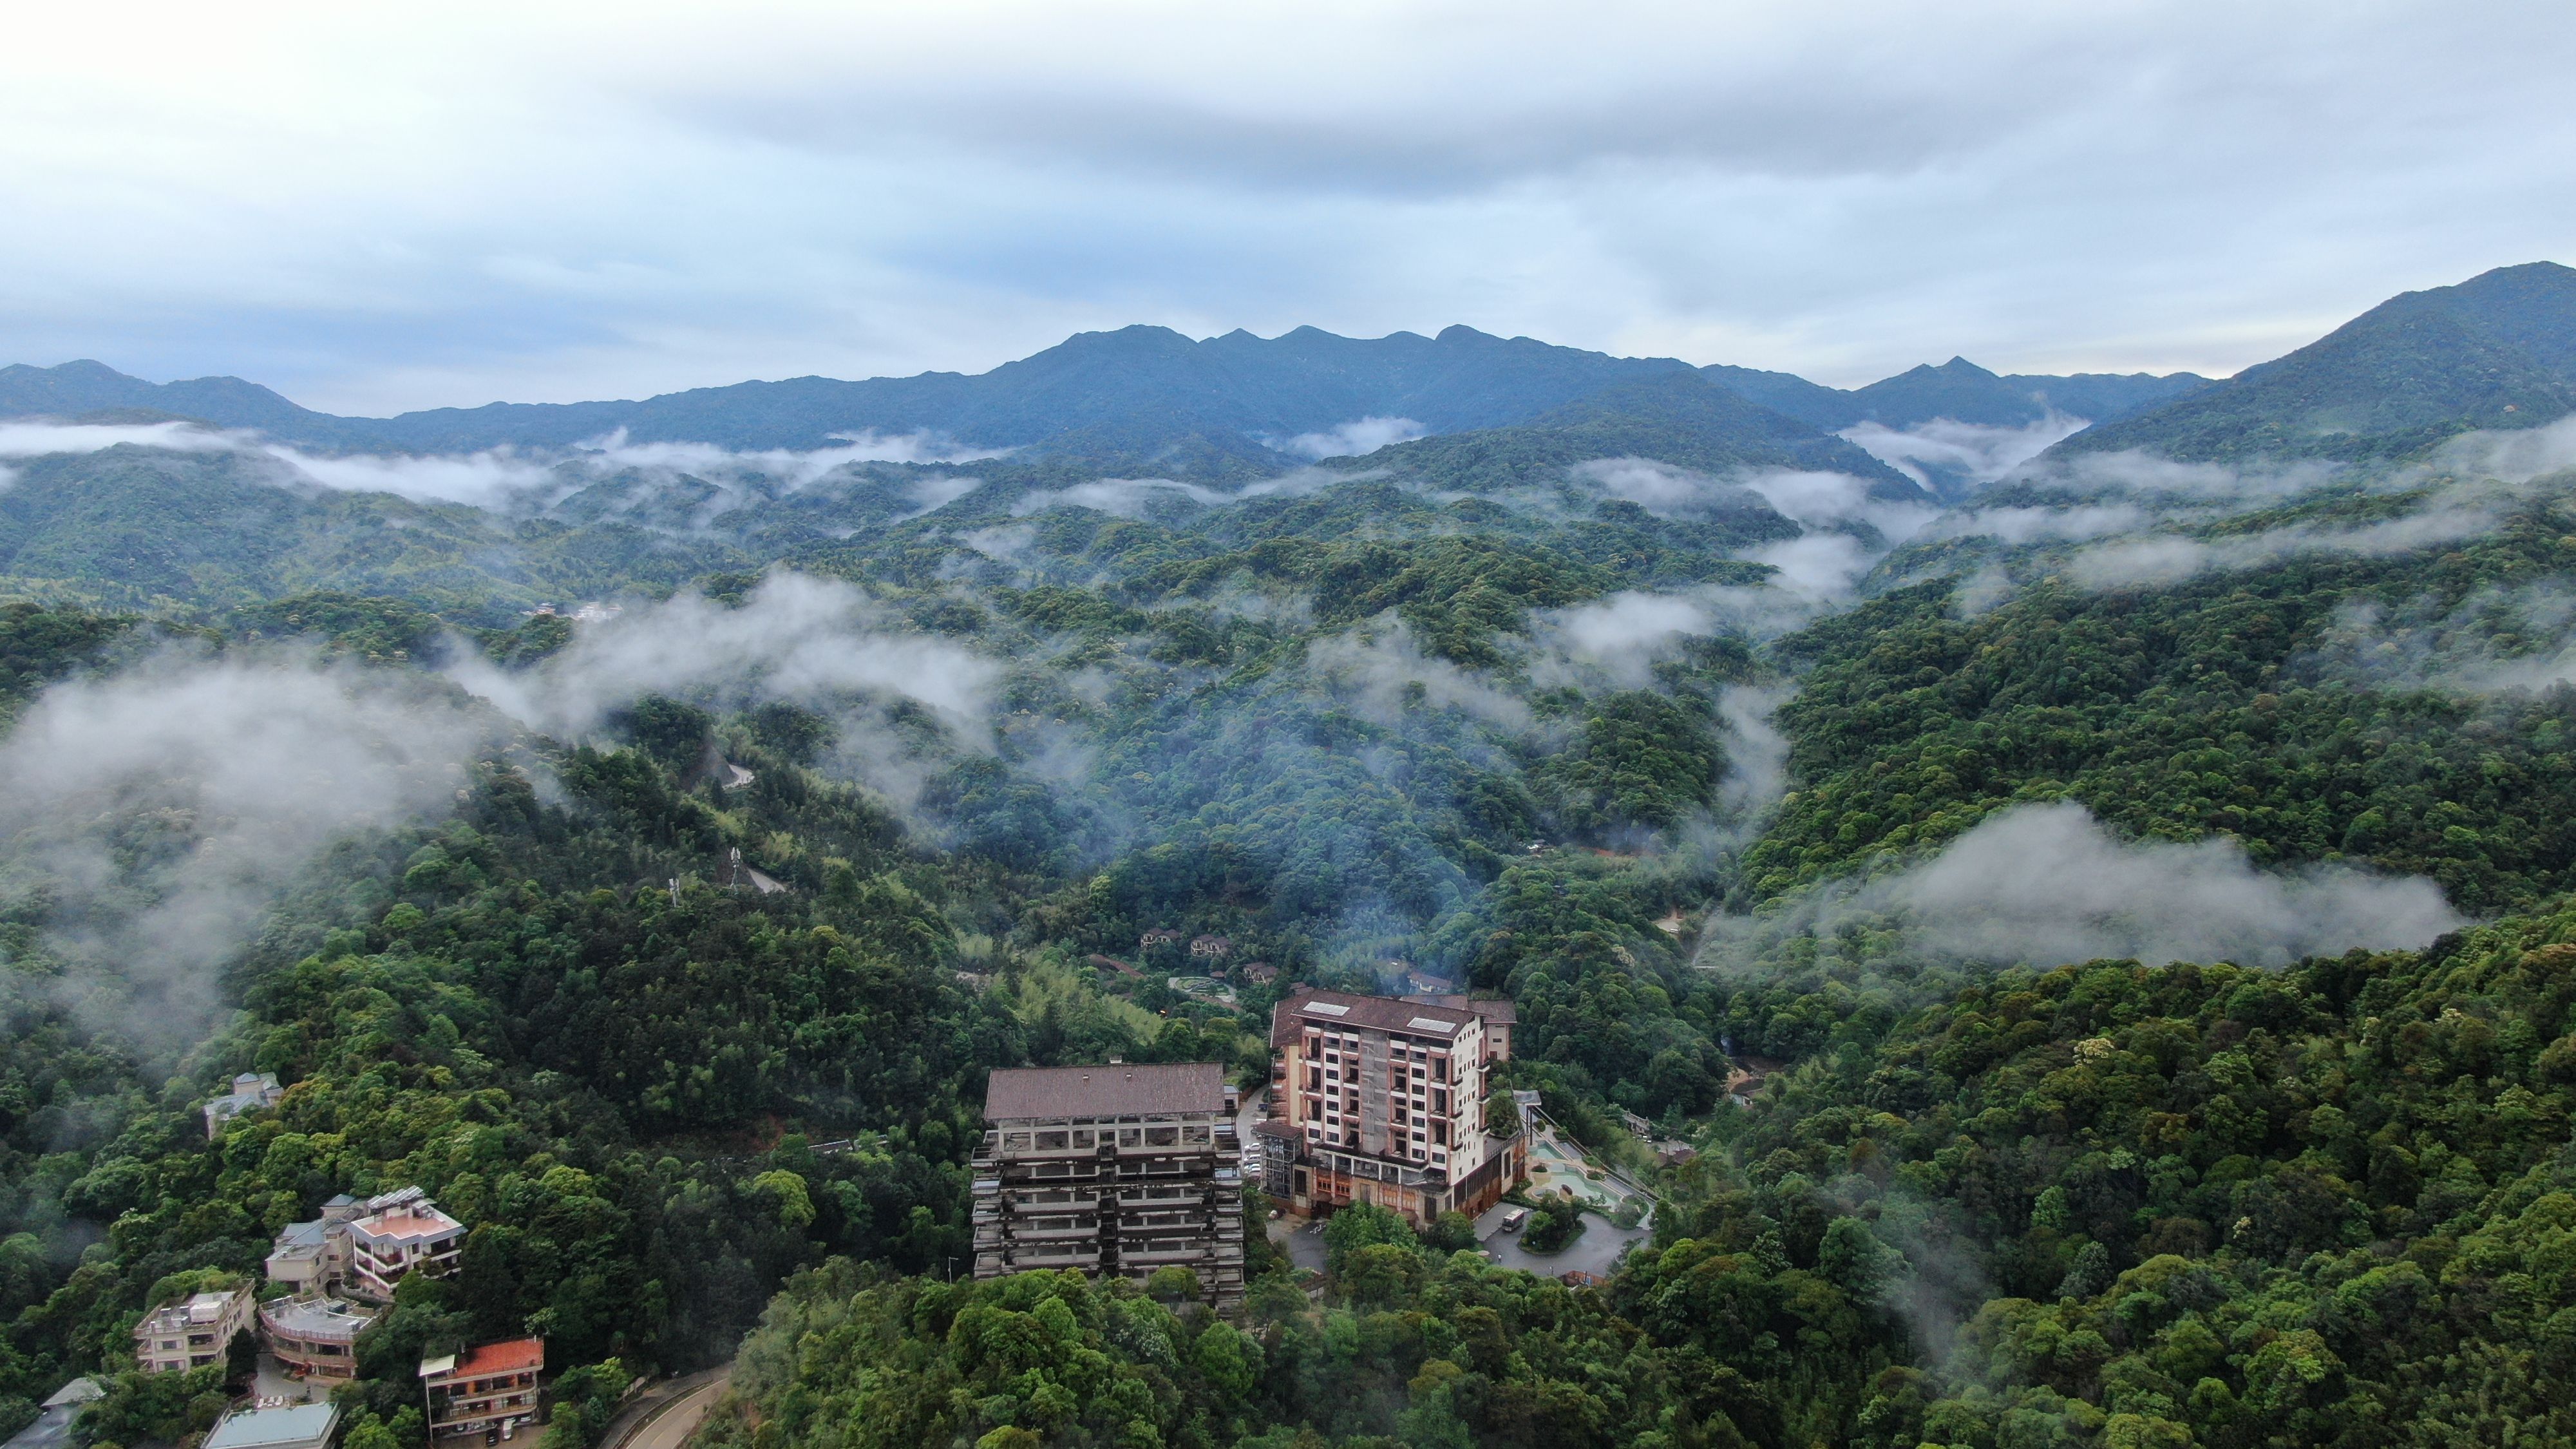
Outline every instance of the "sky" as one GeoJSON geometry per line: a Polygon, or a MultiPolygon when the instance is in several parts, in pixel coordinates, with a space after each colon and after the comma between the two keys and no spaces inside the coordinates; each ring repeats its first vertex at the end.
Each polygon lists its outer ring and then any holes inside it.
{"type": "Polygon", "coordinates": [[[1779,368],[1845,386],[1960,353],[1999,371],[2231,371],[2300,345],[2389,295],[2532,259],[2576,260],[2576,19],[2550,3],[1616,3],[1192,0],[1187,3],[651,3],[90,3],[21,8],[0,51],[0,364],[94,358],[153,381],[230,372],[335,412],[633,396],[753,378],[983,370],[1083,331],[1150,321],[1196,335],[1313,325],[1354,336],[1465,325],[1605,351],[1779,368]]]}

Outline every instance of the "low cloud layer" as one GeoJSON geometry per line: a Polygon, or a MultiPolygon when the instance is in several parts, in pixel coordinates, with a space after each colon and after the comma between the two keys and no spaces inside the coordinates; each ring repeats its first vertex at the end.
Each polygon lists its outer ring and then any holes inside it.
{"type": "Polygon", "coordinates": [[[2082,453],[2066,459],[2041,459],[2011,472],[2003,481],[2034,485],[2065,493],[2123,495],[2143,504],[2160,498],[2174,504],[2194,501],[2228,509],[2264,506],[2302,494],[2346,477],[2343,466],[2319,460],[2258,460],[2240,464],[2178,461],[2137,449],[2103,453],[2082,453]]]}
{"type": "Polygon", "coordinates": [[[1322,431],[1295,435],[1277,445],[1283,451],[1311,459],[1363,456],[1393,444],[1417,439],[1426,435],[1424,426],[1411,418],[1368,416],[1322,431]]]}
{"type": "Polygon", "coordinates": [[[951,641],[906,629],[850,584],[792,573],[772,574],[736,608],[688,592],[581,629],[568,646],[529,671],[505,671],[471,654],[449,666],[450,677],[511,715],[549,733],[575,737],[598,727],[612,711],[645,694],[712,698],[729,705],[781,701],[824,708],[857,697],[908,700],[928,708],[966,737],[978,736],[1003,668],[951,641]]]}
{"type": "Polygon", "coordinates": [[[176,421],[150,424],[86,424],[15,420],[0,422],[0,457],[29,458],[48,455],[89,453],[124,445],[187,451],[231,451],[241,446],[238,436],[176,421]]]}
{"type": "Polygon", "coordinates": [[[1214,508],[1262,497],[1308,493],[1351,480],[1347,474],[1302,468],[1274,478],[1259,479],[1230,490],[1177,480],[1157,478],[1109,478],[1092,480],[1057,489],[1032,491],[1013,501],[1010,512],[1022,518],[1056,507],[1075,507],[1133,519],[1145,519],[1181,503],[1214,508]]]}
{"type": "Polygon", "coordinates": [[[1639,688],[1652,683],[1654,666],[1680,656],[1693,639],[1732,635],[1763,643],[1799,629],[1847,601],[1850,584],[1872,557],[1846,536],[1826,535],[1781,546],[1810,545],[1805,559],[1790,557],[1793,568],[1760,586],[1706,585],[1671,591],[1629,590],[1580,604],[1532,611],[1519,657],[1534,687],[1639,688]]]}
{"type": "Polygon", "coordinates": [[[2006,506],[1958,509],[1944,515],[1920,535],[1925,538],[1990,537],[2009,545],[2054,542],[2081,542],[2135,532],[2151,525],[2156,516],[2132,503],[2062,506],[2006,506]]]}
{"type": "Polygon", "coordinates": [[[1941,497],[1955,498],[2006,476],[2054,444],[2089,425],[2086,420],[2054,412],[2036,422],[2020,427],[1974,424],[1940,418],[1899,429],[1871,421],[1843,430],[1839,435],[1941,497]]]}
{"type": "Polygon", "coordinates": [[[2068,566],[2072,578],[2083,587],[2100,590],[2170,585],[2204,572],[2253,568],[2296,556],[2319,555],[2378,557],[2401,554],[2484,535],[2497,527],[2498,513],[2478,506],[2436,506],[2418,514],[2351,528],[2286,527],[2243,536],[2204,540],[2174,535],[2156,535],[2093,547],[2078,553],[2068,566]]]}
{"type": "Polygon", "coordinates": [[[2526,430],[2482,430],[2451,439],[2435,452],[2431,463],[2435,468],[2518,483],[2576,468],[2576,414],[2540,427],[2526,430]]]}
{"type": "Polygon", "coordinates": [[[1742,512],[1760,496],[1740,483],[1650,459],[1624,457],[1585,461],[1569,469],[1575,479],[1595,485],[1608,496],[1637,504],[1649,513],[1665,519],[1696,519],[1742,512]]]}
{"type": "Polygon", "coordinates": [[[966,447],[926,431],[887,435],[873,429],[834,434],[843,446],[808,450],[779,449],[738,451],[698,442],[630,442],[623,428],[605,437],[578,445],[576,451],[613,467],[642,467],[717,476],[755,474],[779,480],[793,487],[807,486],[849,465],[871,462],[922,464],[970,462],[1006,456],[1011,450],[966,447]]]}
{"type": "Polygon", "coordinates": [[[1541,689],[1606,685],[1623,689],[1643,688],[1653,682],[1653,666],[1676,655],[1687,640],[1717,633],[1722,623],[1716,600],[1696,593],[1624,591],[1593,602],[1534,612],[1530,625],[1525,667],[1533,685],[1541,689]]]}
{"type": "Polygon", "coordinates": [[[2452,606],[2431,597],[2393,608],[2372,601],[2354,602],[2340,609],[2304,666],[2329,678],[2378,689],[2430,689],[2448,693],[2487,696],[2537,692],[2576,681],[2576,580],[2558,576],[2513,587],[2482,587],[2452,606]]]}
{"type": "Polygon", "coordinates": [[[1955,508],[1922,532],[1925,539],[1989,537],[2011,546],[2089,542],[2067,559],[2067,574],[2080,586],[2105,590],[2169,586],[2204,573],[2257,568],[2299,556],[2385,557],[2435,548],[2486,535],[2531,496],[2530,485],[2576,466],[2576,417],[2527,431],[2485,431],[2454,438],[2420,462],[2375,471],[2322,462],[2181,463],[2134,451],[2033,464],[2011,476],[2015,486],[2064,496],[2065,502],[1955,508]],[[2205,530],[2232,517],[2290,504],[2329,486],[2369,495],[2420,494],[2411,513],[2366,523],[2305,522],[2248,533],[2206,537],[2205,530]]]}
{"type": "Polygon", "coordinates": [[[1779,708],[1795,693],[1793,687],[1734,685],[1720,692],[1718,716],[1727,739],[1728,769],[1720,784],[1719,804],[1741,834],[1749,836],[1773,806],[1781,800],[1786,790],[1789,742],[1771,721],[1779,708]]]}
{"type": "MultiPolygon", "coordinates": [[[[186,422],[105,425],[25,421],[0,423],[0,459],[88,453],[123,445],[196,453],[235,453],[264,459],[277,466],[277,480],[345,491],[386,493],[419,502],[458,503],[490,509],[533,501],[542,504],[611,474],[634,470],[669,476],[686,474],[719,482],[763,478],[791,489],[808,487],[857,464],[959,462],[1000,456],[1002,450],[954,447],[927,433],[902,435],[846,434],[842,446],[818,449],[737,451],[699,442],[631,443],[623,430],[560,451],[499,448],[461,454],[360,453],[327,455],[264,440],[252,432],[210,429],[186,422]]],[[[959,495],[953,491],[929,507],[959,495]]]]}
{"type": "Polygon", "coordinates": [[[1356,630],[1317,639],[1305,651],[1308,676],[1363,717],[1392,726],[1414,709],[1457,710],[1509,731],[1529,729],[1533,718],[1526,704],[1480,674],[1424,652],[1402,619],[1387,614],[1356,630]]]}
{"type": "Polygon", "coordinates": [[[95,1022],[136,1027],[172,1049],[196,1038],[217,1006],[216,971],[255,936],[276,899],[337,839],[444,813],[466,787],[471,763],[508,744],[510,720],[577,738],[641,695],[657,693],[743,704],[783,699],[834,713],[848,770],[902,799],[917,781],[918,732],[898,739],[883,706],[906,701],[940,721],[963,748],[987,747],[986,721],[1001,668],[946,641],[905,630],[847,584],[783,574],[766,582],[738,609],[688,594],[582,627],[565,649],[530,671],[503,671],[467,651],[450,666],[450,682],[405,671],[322,665],[296,649],[214,655],[178,649],[111,677],[72,680],[47,689],[0,744],[0,897],[47,900],[44,952],[64,966],[62,991],[95,1022]]]}
{"type": "Polygon", "coordinates": [[[1930,500],[1888,499],[1875,496],[1869,482],[1845,473],[1827,471],[1765,470],[1741,474],[1736,481],[1760,496],[1781,514],[1809,528],[1833,528],[1858,524],[1874,529],[1888,544],[1900,543],[1917,533],[1941,512],[1930,500]]]}
{"type": "Polygon", "coordinates": [[[502,739],[501,722],[418,676],[317,666],[299,655],[216,658],[175,652],[113,677],[61,683],[46,691],[0,745],[0,827],[10,895],[49,893],[47,950],[68,967],[63,987],[94,1020],[137,1030],[172,1048],[193,1039],[215,1006],[214,970],[252,938],[272,900],[331,842],[357,829],[395,825],[445,809],[465,783],[464,764],[502,739]]]}
{"type": "Polygon", "coordinates": [[[2465,924],[2434,882],[2420,877],[2389,876],[2347,866],[2320,866],[2289,873],[2258,869],[2238,844],[2220,836],[2189,844],[2120,841],[2078,804],[2017,806],[1994,814],[1924,864],[1893,876],[1827,886],[1778,915],[1723,921],[1703,945],[1701,963],[1720,967],[1754,944],[1801,933],[1828,938],[1848,922],[1898,930],[1903,950],[1934,957],[2043,967],[2095,959],[2135,959],[2148,964],[2225,961],[2271,967],[2355,948],[2415,948],[2465,924]]]}

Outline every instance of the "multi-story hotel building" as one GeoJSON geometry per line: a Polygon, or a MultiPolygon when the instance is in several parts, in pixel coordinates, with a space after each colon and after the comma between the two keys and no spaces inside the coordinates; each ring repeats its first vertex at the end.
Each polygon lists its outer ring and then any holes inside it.
{"type": "Polygon", "coordinates": [[[1526,1172],[1526,1135],[1494,1136],[1485,1131],[1484,1108],[1490,1067],[1508,1058],[1514,1015],[1510,1002],[1450,996],[1405,999],[1303,990],[1274,1007],[1271,1118],[1260,1125],[1265,1190],[1299,1213],[1328,1212],[1354,1202],[1375,1203],[1424,1226],[1446,1210],[1480,1213],[1500,1199],[1526,1172]]]}
{"type": "Polygon", "coordinates": [[[1192,1269],[1207,1300],[1223,1308],[1240,1301],[1244,1288],[1242,1189],[1231,1092],[1217,1063],[1112,1065],[995,1071],[989,1076],[985,1136],[973,1164],[974,1275],[980,1279],[1037,1269],[1076,1269],[1095,1276],[1149,1277],[1164,1266],[1192,1269]]]}
{"type": "Polygon", "coordinates": [[[502,1439],[536,1422],[539,1399],[537,1379],[544,1366],[544,1340],[536,1336],[473,1346],[460,1353],[427,1359],[420,1364],[432,1444],[468,1434],[502,1439]]]}

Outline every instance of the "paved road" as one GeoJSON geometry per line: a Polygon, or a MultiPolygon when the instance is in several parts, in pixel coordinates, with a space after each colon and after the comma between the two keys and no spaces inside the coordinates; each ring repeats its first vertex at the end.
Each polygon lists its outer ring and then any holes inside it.
{"type": "Polygon", "coordinates": [[[1284,1217],[1268,1223],[1268,1236],[1291,1260],[1295,1266],[1320,1272],[1325,1270],[1327,1253],[1322,1234],[1323,1218],[1302,1222],[1296,1219],[1284,1217]]]}
{"type": "Polygon", "coordinates": [[[1241,1166],[1246,1183],[1257,1185],[1261,1178],[1261,1155],[1254,1128],[1266,1118],[1267,1086],[1244,1095],[1236,1119],[1237,1141],[1242,1157],[1241,1166]]]}
{"type": "Polygon", "coordinates": [[[639,1405],[609,1427],[602,1439],[600,1449],[680,1449],[728,1385],[729,1368],[713,1370],[670,1385],[670,1393],[656,1401],[639,1405]]]}

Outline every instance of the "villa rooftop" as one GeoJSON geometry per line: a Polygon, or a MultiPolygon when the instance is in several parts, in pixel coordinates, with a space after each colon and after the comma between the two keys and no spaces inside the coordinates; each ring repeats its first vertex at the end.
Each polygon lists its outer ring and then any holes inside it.
{"type": "Polygon", "coordinates": [[[374,1320],[378,1309],[314,1295],[298,1298],[273,1300],[261,1306],[261,1314],[274,1331],[291,1337],[313,1340],[353,1338],[374,1320]]]}

